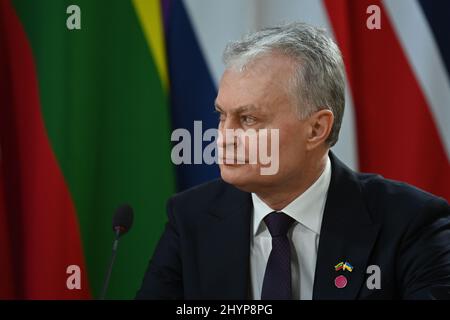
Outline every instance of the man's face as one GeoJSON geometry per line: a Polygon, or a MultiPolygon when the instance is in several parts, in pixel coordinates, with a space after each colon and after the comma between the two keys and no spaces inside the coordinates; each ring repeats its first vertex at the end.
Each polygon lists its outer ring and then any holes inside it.
{"type": "MultiPolygon", "coordinates": [[[[216,108],[220,113],[219,129],[223,137],[227,136],[224,129],[240,129],[246,131],[250,129],[258,130],[263,129],[268,129],[270,137],[270,129],[279,129],[279,168],[277,173],[272,175],[261,175],[261,167],[267,167],[260,163],[230,164],[224,163],[220,165],[221,175],[224,180],[247,192],[255,192],[291,183],[293,179],[298,179],[302,173],[302,164],[305,157],[308,128],[307,121],[299,119],[296,109],[296,101],[288,90],[288,82],[293,72],[293,63],[289,58],[279,55],[271,55],[259,59],[248,67],[244,72],[232,68],[225,71],[220,82],[218,95],[216,99],[216,108]]],[[[220,149],[231,143],[225,139],[219,139],[218,144],[220,149]]],[[[248,161],[248,140],[245,147],[248,161]]],[[[272,145],[269,138],[268,146],[272,145]]]]}

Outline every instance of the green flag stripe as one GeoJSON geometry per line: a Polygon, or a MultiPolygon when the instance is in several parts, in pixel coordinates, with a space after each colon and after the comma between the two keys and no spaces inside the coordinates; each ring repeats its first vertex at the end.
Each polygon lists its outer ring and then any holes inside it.
{"type": "Polygon", "coordinates": [[[41,103],[43,115],[50,140],[74,200],[80,224],[90,281],[94,296],[98,296],[109,257],[113,236],[110,222],[114,211],[119,204],[129,202],[135,210],[135,223],[131,232],[122,239],[111,280],[108,298],[132,298],[138,288],[150,256],[162,230],[165,219],[165,201],[174,190],[174,175],[170,157],[170,128],[168,102],[137,17],[130,1],[85,0],[73,1],[42,0],[38,1],[14,0],[14,5],[31,43],[37,68],[41,103]],[[66,26],[66,8],[73,3],[81,8],[81,30],[68,30],[66,26]]]}

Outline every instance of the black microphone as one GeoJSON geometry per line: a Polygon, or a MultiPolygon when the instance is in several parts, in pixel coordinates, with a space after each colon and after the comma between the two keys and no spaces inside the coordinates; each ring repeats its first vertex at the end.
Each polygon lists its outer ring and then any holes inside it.
{"type": "Polygon", "coordinates": [[[115,234],[115,239],[113,243],[111,259],[110,260],[106,275],[104,280],[102,292],[99,300],[104,300],[105,298],[111,274],[117,251],[118,243],[120,237],[129,231],[132,225],[133,221],[133,209],[127,203],[118,207],[113,218],[112,227],[115,234]]]}

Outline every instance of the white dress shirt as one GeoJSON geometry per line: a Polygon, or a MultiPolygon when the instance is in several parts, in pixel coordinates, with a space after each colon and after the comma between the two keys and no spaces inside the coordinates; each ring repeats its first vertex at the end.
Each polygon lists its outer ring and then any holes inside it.
{"type": "MultiPolygon", "coordinates": [[[[323,214],[331,177],[331,166],[330,159],[327,158],[325,169],[317,180],[303,193],[283,209],[279,210],[292,217],[295,221],[288,233],[288,237],[291,241],[291,259],[292,291],[293,299],[308,300],[312,300],[314,278],[319,240],[323,214]]],[[[272,248],[272,238],[263,220],[266,215],[274,211],[261,200],[257,195],[252,193],[253,208],[252,223],[252,232],[250,252],[250,284],[252,299],[260,300],[266,265],[272,248]]]]}

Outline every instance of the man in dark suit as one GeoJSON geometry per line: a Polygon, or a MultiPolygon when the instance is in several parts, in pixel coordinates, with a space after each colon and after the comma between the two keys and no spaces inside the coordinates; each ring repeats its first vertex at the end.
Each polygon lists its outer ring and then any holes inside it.
{"type": "Polygon", "coordinates": [[[220,84],[215,106],[220,115],[218,143],[222,178],[175,195],[168,202],[168,223],[151,260],[137,298],[148,299],[450,299],[450,208],[445,200],[403,183],[388,180],[376,175],[355,173],[338,160],[330,150],[337,141],[344,108],[344,71],[339,49],[323,31],[305,24],[295,23],[259,31],[229,45],[224,53],[226,68],[220,84]],[[272,155],[279,155],[274,174],[261,174],[267,163],[249,161],[250,148],[241,134],[231,137],[224,132],[237,129],[246,132],[252,129],[258,133],[258,139],[263,139],[262,129],[275,130],[277,135],[263,136],[270,141],[272,155]],[[235,151],[244,144],[243,164],[236,161],[235,151]]]}

